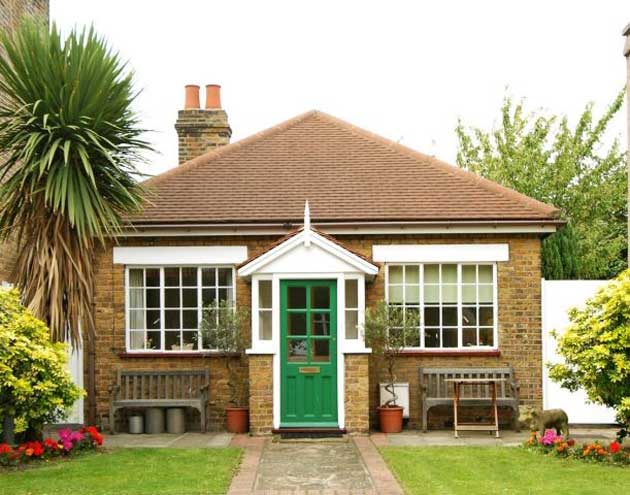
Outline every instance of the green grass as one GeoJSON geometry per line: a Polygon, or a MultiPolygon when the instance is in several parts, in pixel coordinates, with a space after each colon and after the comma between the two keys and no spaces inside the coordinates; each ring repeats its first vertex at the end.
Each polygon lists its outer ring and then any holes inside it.
{"type": "Polygon", "coordinates": [[[121,449],[81,456],[65,461],[54,461],[47,465],[18,471],[0,471],[0,494],[5,495],[111,495],[152,495],[225,494],[241,458],[241,450],[236,448],[194,449],[121,449]]]}
{"type": "Polygon", "coordinates": [[[473,495],[480,494],[526,494],[581,495],[609,493],[626,493],[630,484],[630,468],[592,464],[577,460],[568,460],[549,457],[519,448],[494,447],[384,447],[381,452],[387,463],[401,482],[407,494],[473,495]]]}

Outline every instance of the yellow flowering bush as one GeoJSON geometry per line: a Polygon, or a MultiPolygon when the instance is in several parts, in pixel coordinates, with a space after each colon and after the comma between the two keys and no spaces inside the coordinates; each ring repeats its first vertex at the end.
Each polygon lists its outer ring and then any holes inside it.
{"type": "Polygon", "coordinates": [[[566,331],[558,340],[558,350],[566,362],[550,366],[550,376],[568,390],[584,389],[592,402],[616,409],[618,422],[623,426],[622,432],[627,431],[630,420],[630,271],[626,270],[595,294],[581,310],[572,309],[569,314],[570,324],[566,331]]]}
{"type": "Polygon", "coordinates": [[[67,368],[67,345],[62,343],[51,343],[49,335],[49,330],[43,322],[32,315],[20,302],[19,294],[16,290],[0,289],[0,418],[11,417],[15,419],[16,424],[34,431],[40,431],[44,424],[58,420],[64,417],[66,409],[72,406],[84,391],[74,385],[67,368]]]}

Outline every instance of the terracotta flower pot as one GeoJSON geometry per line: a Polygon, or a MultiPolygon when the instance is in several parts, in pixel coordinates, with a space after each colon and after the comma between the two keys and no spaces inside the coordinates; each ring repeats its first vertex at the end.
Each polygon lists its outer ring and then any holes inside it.
{"type": "Polygon", "coordinates": [[[398,433],[402,431],[403,415],[403,408],[399,406],[393,406],[389,407],[378,407],[377,409],[379,416],[379,421],[380,431],[384,433],[398,433]]]}
{"type": "Polygon", "coordinates": [[[246,407],[226,407],[227,431],[231,433],[247,433],[249,429],[249,409],[246,407]]]}

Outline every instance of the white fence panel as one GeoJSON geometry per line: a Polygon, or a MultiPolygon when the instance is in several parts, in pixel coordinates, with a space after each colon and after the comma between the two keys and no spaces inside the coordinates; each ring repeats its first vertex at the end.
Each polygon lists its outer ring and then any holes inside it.
{"type": "Polygon", "coordinates": [[[551,331],[555,330],[562,335],[569,323],[568,312],[570,308],[583,306],[586,300],[595,294],[595,292],[608,281],[585,281],[581,280],[561,281],[549,281],[542,279],[542,286],[543,380],[543,404],[545,409],[560,408],[564,409],[568,415],[570,423],[587,424],[611,424],[615,422],[615,415],[613,410],[599,405],[589,403],[585,393],[581,391],[573,393],[561,387],[550,379],[546,363],[556,363],[562,361],[557,351],[555,338],[551,335],[551,331]]]}

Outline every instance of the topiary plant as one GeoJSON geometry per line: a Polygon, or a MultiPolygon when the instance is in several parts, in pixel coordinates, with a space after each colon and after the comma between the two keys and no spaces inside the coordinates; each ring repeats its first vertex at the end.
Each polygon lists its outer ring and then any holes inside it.
{"type": "Polygon", "coordinates": [[[32,434],[37,435],[46,423],[54,422],[64,417],[67,411],[82,394],[82,390],[75,386],[67,368],[67,345],[62,343],[51,343],[49,329],[42,321],[36,318],[20,303],[18,290],[0,289],[0,415],[3,419],[3,435],[7,443],[13,443],[13,421],[32,434]]]}
{"type": "Polygon", "coordinates": [[[630,424],[630,271],[626,270],[595,294],[581,310],[573,309],[569,312],[570,325],[562,336],[558,337],[558,352],[565,359],[564,363],[549,365],[551,378],[560,383],[563,387],[573,391],[582,388],[592,402],[616,409],[618,423],[622,424],[622,437],[630,424]]]}

